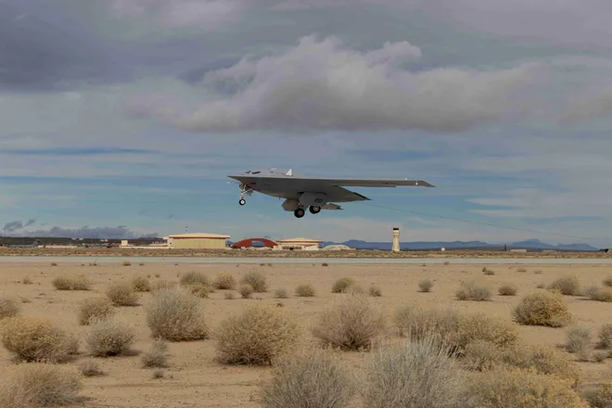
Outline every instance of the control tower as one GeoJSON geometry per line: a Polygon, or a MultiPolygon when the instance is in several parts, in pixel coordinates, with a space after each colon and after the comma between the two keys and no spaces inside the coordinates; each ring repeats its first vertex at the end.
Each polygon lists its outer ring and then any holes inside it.
{"type": "Polygon", "coordinates": [[[400,235],[399,228],[393,228],[393,242],[392,251],[394,252],[398,252],[400,251],[399,238],[400,235]]]}

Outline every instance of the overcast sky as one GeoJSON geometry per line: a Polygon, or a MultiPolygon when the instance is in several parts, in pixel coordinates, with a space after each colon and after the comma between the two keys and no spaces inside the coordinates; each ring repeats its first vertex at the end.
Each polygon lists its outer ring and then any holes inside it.
{"type": "Polygon", "coordinates": [[[390,241],[392,227],[400,227],[403,241],[458,240],[508,241],[535,238],[552,243],[586,242],[598,247],[612,246],[612,29],[612,2],[601,0],[565,1],[555,0],[261,0],[0,0],[0,226],[8,234],[129,237],[190,231],[230,234],[232,241],[251,236],[291,237],[302,236],[338,241],[352,238],[390,241]],[[437,188],[354,189],[373,201],[344,204],[345,211],[325,211],[299,219],[281,209],[281,200],[254,194],[243,208],[238,205],[239,191],[226,175],[271,166],[316,176],[409,178],[427,180],[437,188]]]}

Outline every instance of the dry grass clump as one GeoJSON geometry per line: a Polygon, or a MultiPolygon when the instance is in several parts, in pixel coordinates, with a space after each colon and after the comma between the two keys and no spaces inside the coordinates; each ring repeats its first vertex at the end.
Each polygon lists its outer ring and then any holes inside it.
{"type": "Polygon", "coordinates": [[[547,288],[548,290],[557,291],[564,295],[575,296],[579,296],[581,293],[581,286],[579,281],[576,276],[568,276],[560,278],[549,284],[547,288]]]}
{"type": "Polygon", "coordinates": [[[78,368],[83,376],[88,377],[102,376],[104,373],[100,368],[98,363],[94,359],[90,359],[82,361],[78,364],[78,368]]]}
{"type": "Polygon", "coordinates": [[[612,289],[608,288],[591,287],[587,289],[587,296],[592,300],[603,302],[612,302],[612,289]]]}
{"type": "Polygon", "coordinates": [[[130,327],[112,319],[107,319],[99,321],[92,325],[90,329],[85,336],[86,345],[91,355],[97,357],[103,357],[123,355],[128,353],[134,340],[134,334],[130,327]]]}
{"type": "Polygon", "coordinates": [[[256,271],[252,271],[247,273],[242,277],[241,282],[243,284],[249,284],[253,289],[255,293],[263,293],[267,291],[267,284],[266,277],[261,273],[256,271]]]}
{"type": "Polygon", "coordinates": [[[228,292],[224,293],[224,299],[227,300],[231,300],[235,299],[235,296],[233,292],[228,292]]]}
{"type": "Polygon", "coordinates": [[[467,382],[471,401],[469,406],[481,408],[512,408],[516,407],[527,408],[588,408],[588,404],[570,387],[570,382],[554,376],[543,375],[532,370],[507,367],[501,367],[490,372],[473,374],[467,382]]]}
{"type": "Polygon", "coordinates": [[[591,338],[590,331],[587,327],[572,327],[567,330],[567,339],[566,348],[569,353],[576,353],[583,361],[587,361],[589,356],[591,342],[591,338]]]}
{"type": "Polygon", "coordinates": [[[277,298],[281,299],[288,298],[288,294],[286,290],[287,289],[281,288],[277,288],[274,293],[274,297],[277,298]]]}
{"type": "Polygon", "coordinates": [[[218,274],[213,285],[216,289],[221,290],[235,290],[237,286],[237,282],[233,275],[226,273],[218,274]]]}
{"type": "Polygon", "coordinates": [[[138,293],[134,291],[132,286],[128,283],[123,282],[119,282],[109,286],[106,291],[106,294],[113,304],[115,306],[137,306],[140,297],[138,293]]]}
{"type": "Polygon", "coordinates": [[[430,292],[434,284],[433,283],[430,279],[424,279],[426,280],[421,280],[418,285],[419,285],[420,292],[424,292],[426,293],[430,292]]]}
{"type": "Polygon", "coordinates": [[[27,285],[33,284],[33,282],[31,278],[26,276],[26,277],[23,278],[22,283],[22,284],[27,285]]]}
{"type": "Polygon", "coordinates": [[[209,293],[211,293],[211,287],[203,284],[201,283],[195,283],[193,284],[187,285],[185,288],[191,293],[200,298],[208,298],[209,293]]]}
{"type": "Polygon", "coordinates": [[[177,282],[165,280],[155,281],[151,286],[151,292],[155,292],[161,290],[168,289],[172,289],[177,287],[177,282]]]}
{"type": "Polygon", "coordinates": [[[134,291],[139,292],[149,292],[151,289],[151,285],[150,281],[147,277],[143,276],[136,276],[132,279],[131,283],[134,291]]]}
{"type": "Polygon", "coordinates": [[[294,350],[297,345],[301,332],[295,318],[284,313],[280,309],[267,307],[252,307],[237,315],[232,316],[220,323],[215,333],[217,353],[220,362],[227,364],[269,365],[277,359],[294,350]]]}
{"type": "Polygon", "coordinates": [[[350,373],[332,353],[315,348],[294,357],[282,359],[275,365],[273,378],[269,386],[265,387],[263,391],[262,408],[307,408],[318,407],[347,408],[356,392],[356,385],[350,373]]]}
{"type": "Polygon", "coordinates": [[[512,284],[508,283],[510,284],[505,284],[501,285],[498,289],[499,294],[502,296],[515,296],[517,292],[517,288],[516,285],[512,284]]]}
{"type": "Polygon", "coordinates": [[[352,295],[341,302],[321,313],[317,322],[312,329],[312,333],[321,343],[345,350],[367,350],[371,348],[373,341],[383,334],[386,328],[386,322],[382,313],[372,306],[367,297],[360,295],[352,295]]]}
{"type": "Polygon", "coordinates": [[[354,285],[356,283],[354,279],[350,277],[345,277],[337,280],[333,283],[332,288],[332,293],[346,293],[350,287],[354,285]]]}
{"type": "Polygon", "coordinates": [[[160,339],[156,339],[150,352],[146,353],[142,356],[142,362],[144,367],[149,368],[164,368],[168,366],[167,361],[167,355],[168,345],[163,339],[159,338],[160,339]]]}
{"type": "Polygon", "coordinates": [[[612,287],[612,276],[608,276],[602,280],[603,285],[608,287],[612,287]]]}
{"type": "Polygon", "coordinates": [[[91,289],[91,282],[83,275],[74,276],[72,275],[63,275],[55,278],[52,282],[53,286],[58,290],[80,290],[87,291],[91,289]]]}
{"type": "Polygon", "coordinates": [[[28,362],[48,362],[53,363],[67,361],[70,355],[75,353],[78,348],[78,343],[75,338],[69,335],[61,329],[53,325],[48,320],[26,316],[15,316],[3,319],[1,329],[2,343],[7,350],[15,355],[18,360],[22,360],[28,362]]]}
{"type": "Polygon", "coordinates": [[[485,267],[484,266],[483,271],[482,269],[484,275],[490,276],[495,275],[495,272],[492,270],[485,267]]]}
{"type": "Polygon", "coordinates": [[[243,299],[250,299],[254,291],[253,287],[249,284],[241,284],[238,291],[241,295],[243,299]]]}
{"type": "Polygon", "coordinates": [[[369,288],[369,295],[373,297],[381,297],[382,295],[382,291],[380,287],[375,285],[371,285],[369,288]]]}
{"type": "Polygon", "coordinates": [[[15,316],[21,313],[21,303],[16,299],[12,297],[2,296],[0,299],[0,319],[2,319],[15,316]]]}
{"type": "Polygon", "coordinates": [[[147,323],[152,332],[152,338],[161,338],[170,341],[183,341],[198,340],[208,338],[208,328],[206,324],[201,303],[199,299],[194,295],[184,290],[178,289],[165,289],[155,292],[151,301],[147,309],[147,323]]]}
{"type": "Polygon", "coordinates": [[[482,313],[470,313],[460,314],[458,319],[457,332],[451,337],[453,346],[457,349],[457,352],[462,353],[470,343],[480,340],[489,342],[500,348],[509,347],[517,343],[519,336],[519,325],[510,320],[502,319],[482,313]]]}
{"type": "Polygon", "coordinates": [[[572,317],[561,295],[557,292],[543,291],[539,291],[534,293],[529,294],[522,298],[520,302],[513,311],[513,316],[518,323],[524,325],[531,325],[555,327],[564,327],[571,321],[572,317]]]}
{"type": "Polygon", "coordinates": [[[209,280],[205,274],[195,271],[191,271],[184,274],[180,277],[180,284],[184,286],[188,286],[194,284],[199,284],[209,286],[210,284],[209,280]]]}
{"type": "Polygon", "coordinates": [[[463,365],[467,370],[474,371],[486,371],[491,370],[501,364],[501,356],[500,349],[493,343],[483,340],[476,340],[476,341],[469,343],[466,347],[463,355],[461,361],[463,365]]]}
{"type": "Polygon", "coordinates": [[[73,367],[69,367],[52,364],[38,363],[28,363],[17,366],[10,374],[4,376],[0,385],[0,405],[4,408],[31,408],[69,405],[76,402],[78,392],[82,389],[81,374],[73,367]]]}
{"type": "Polygon", "coordinates": [[[459,289],[456,292],[456,296],[458,300],[464,300],[485,301],[490,300],[492,295],[490,288],[484,284],[475,280],[470,281],[462,282],[459,289]]]}
{"type": "Polygon", "coordinates": [[[527,272],[527,269],[524,267],[519,267],[517,270],[517,272],[523,273],[527,272]]]}
{"type": "Polygon", "coordinates": [[[86,299],[80,302],[78,314],[78,320],[80,325],[89,325],[95,320],[102,320],[110,317],[115,314],[115,309],[111,300],[105,297],[99,297],[97,298],[92,298],[86,299]]]}
{"type": "Polygon", "coordinates": [[[454,310],[427,309],[419,306],[406,306],[397,310],[394,317],[394,323],[399,330],[400,336],[415,340],[422,340],[431,336],[435,336],[441,340],[446,342],[451,338],[452,334],[457,332],[459,323],[459,314],[454,310]]]}
{"type": "Polygon", "coordinates": [[[373,408],[410,407],[432,407],[457,408],[464,407],[464,379],[461,371],[455,361],[449,355],[450,351],[429,337],[422,341],[406,341],[403,345],[392,347],[381,347],[374,351],[366,370],[366,378],[363,384],[363,392],[364,406],[373,408]]]}
{"type": "Polygon", "coordinates": [[[603,362],[608,358],[610,354],[609,351],[603,350],[598,350],[593,353],[592,358],[593,361],[599,363],[603,362]]]}
{"type": "Polygon", "coordinates": [[[584,397],[588,402],[591,408],[608,408],[612,407],[612,383],[604,383],[599,386],[595,389],[584,394],[584,397]]]}
{"type": "Polygon", "coordinates": [[[313,286],[309,284],[304,284],[306,285],[301,285],[296,288],[295,292],[297,297],[314,297],[316,293],[316,292],[313,286]]]}
{"type": "Polygon", "coordinates": [[[607,349],[612,349],[612,324],[604,324],[600,329],[599,334],[598,332],[599,343],[600,347],[607,349]]]}

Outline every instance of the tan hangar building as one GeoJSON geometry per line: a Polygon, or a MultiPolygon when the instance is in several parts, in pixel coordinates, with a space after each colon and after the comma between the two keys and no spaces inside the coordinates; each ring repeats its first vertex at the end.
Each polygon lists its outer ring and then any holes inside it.
{"type": "Polygon", "coordinates": [[[178,249],[227,249],[226,241],[231,237],[228,235],[224,235],[205,233],[188,233],[186,234],[178,234],[170,235],[164,238],[167,242],[169,248],[178,249]]]}
{"type": "Polygon", "coordinates": [[[289,239],[281,239],[276,241],[281,249],[286,250],[318,250],[320,245],[323,241],[313,239],[303,238],[293,238],[289,239]]]}

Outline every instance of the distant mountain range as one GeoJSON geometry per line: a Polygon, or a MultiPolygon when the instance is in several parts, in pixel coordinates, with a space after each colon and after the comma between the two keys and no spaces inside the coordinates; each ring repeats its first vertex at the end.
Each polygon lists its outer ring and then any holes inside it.
{"type": "MultiPolygon", "coordinates": [[[[549,250],[582,251],[598,251],[598,249],[587,244],[581,243],[553,245],[542,242],[536,238],[518,242],[495,244],[479,241],[461,241],[445,242],[441,241],[427,242],[420,241],[416,242],[400,242],[400,249],[407,250],[426,250],[439,249],[443,247],[447,249],[499,249],[505,246],[509,249],[516,249],[521,248],[542,250],[551,249],[549,250]]],[[[334,245],[345,245],[352,248],[361,249],[373,249],[390,250],[392,247],[392,242],[370,242],[359,240],[350,240],[343,242],[333,242],[327,241],[322,244],[323,246],[334,245]]]]}

